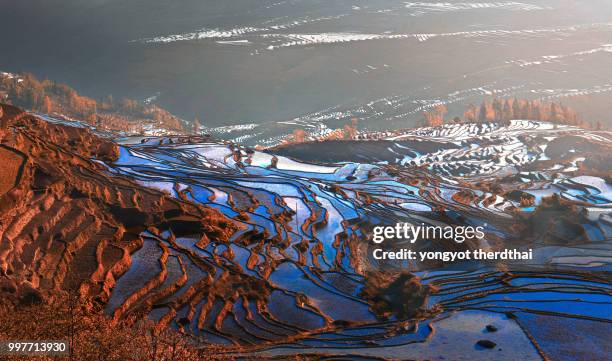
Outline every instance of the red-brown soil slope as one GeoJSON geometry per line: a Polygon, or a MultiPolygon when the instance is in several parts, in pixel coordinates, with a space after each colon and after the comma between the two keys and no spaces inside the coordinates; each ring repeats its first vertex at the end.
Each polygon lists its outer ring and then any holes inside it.
{"type": "Polygon", "coordinates": [[[0,177],[0,195],[3,195],[13,188],[19,181],[21,177],[21,172],[25,157],[11,149],[0,146],[0,164],[2,168],[2,173],[0,177]]]}
{"type": "Polygon", "coordinates": [[[207,236],[212,239],[227,239],[234,231],[233,223],[215,210],[172,198],[161,192],[145,188],[124,177],[113,175],[97,160],[112,161],[118,158],[119,150],[112,141],[99,137],[86,128],[78,128],[49,123],[13,107],[4,105],[0,122],[0,223],[0,292],[14,302],[35,303],[67,291],[79,292],[84,299],[93,300],[90,306],[101,309],[108,299],[117,279],[128,270],[131,263],[131,254],[142,246],[141,232],[152,226],[163,227],[176,233],[188,227],[189,232],[207,236]]]}

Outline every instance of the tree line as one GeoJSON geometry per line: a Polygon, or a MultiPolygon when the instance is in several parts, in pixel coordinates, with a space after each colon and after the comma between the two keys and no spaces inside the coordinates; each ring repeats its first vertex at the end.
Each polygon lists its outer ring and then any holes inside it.
{"type": "Polygon", "coordinates": [[[27,73],[17,76],[0,76],[0,101],[30,110],[47,114],[59,114],[84,121],[92,125],[106,129],[124,131],[136,133],[143,131],[145,124],[151,124],[159,128],[180,132],[184,131],[184,124],[180,119],[163,109],[155,105],[146,104],[132,99],[124,98],[117,101],[110,95],[100,100],[96,100],[89,97],[79,95],[76,90],[65,84],[57,83],[47,79],[41,81],[32,74],[27,73]]]}
{"type": "MultiPolygon", "coordinates": [[[[504,100],[496,98],[491,101],[484,100],[479,107],[471,103],[464,113],[463,118],[456,116],[450,122],[456,123],[480,123],[489,122],[508,123],[512,120],[517,119],[524,120],[545,121],[557,124],[571,125],[586,128],[603,129],[601,122],[590,123],[586,121],[572,108],[561,103],[553,102],[543,102],[539,100],[516,99],[518,98],[504,100]]],[[[431,111],[424,112],[423,116],[418,125],[423,126],[438,126],[449,122],[445,116],[449,113],[445,104],[436,105],[431,111]]]]}

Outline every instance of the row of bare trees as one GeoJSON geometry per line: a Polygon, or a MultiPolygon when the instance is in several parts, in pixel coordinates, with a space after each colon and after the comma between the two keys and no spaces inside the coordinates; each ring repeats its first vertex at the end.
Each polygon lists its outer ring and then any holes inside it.
{"type": "MultiPolygon", "coordinates": [[[[506,123],[515,119],[541,121],[547,121],[552,123],[569,125],[600,130],[604,127],[600,121],[590,123],[581,118],[577,112],[568,106],[555,102],[543,102],[538,100],[516,99],[518,98],[504,100],[496,98],[491,101],[483,101],[479,107],[471,103],[464,113],[463,118],[456,116],[451,119],[447,119],[448,109],[445,104],[439,104],[422,114],[422,118],[416,125],[434,127],[449,123],[478,123],[493,122],[506,123]]],[[[300,143],[310,140],[356,139],[358,134],[357,119],[353,119],[352,122],[321,137],[315,138],[309,138],[308,134],[302,128],[298,128],[287,138],[287,143],[300,143]]]]}
{"type": "MultiPolygon", "coordinates": [[[[479,107],[471,103],[464,113],[463,118],[455,117],[451,121],[455,123],[468,122],[472,123],[477,122],[497,122],[506,123],[514,119],[542,121],[546,121],[558,124],[572,125],[587,128],[595,128],[602,129],[602,124],[598,122],[592,124],[582,119],[576,111],[568,106],[555,102],[543,102],[539,100],[515,99],[500,99],[496,98],[491,101],[483,101],[479,107]]],[[[447,105],[441,104],[436,106],[431,110],[423,113],[423,117],[418,125],[423,126],[438,126],[447,123],[445,117],[448,113],[447,105]]]]}

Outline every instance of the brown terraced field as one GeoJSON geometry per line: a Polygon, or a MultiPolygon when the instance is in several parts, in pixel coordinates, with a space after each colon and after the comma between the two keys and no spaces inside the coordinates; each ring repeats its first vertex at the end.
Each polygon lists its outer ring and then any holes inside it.
{"type": "Polygon", "coordinates": [[[2,173],[0,177],[0,195],[3,195],[17,185],[21,177],[22,168],[24,161],[24,157],[18,153],[10,149],[0,145],[0,165],[2,168],[2,173]]]}

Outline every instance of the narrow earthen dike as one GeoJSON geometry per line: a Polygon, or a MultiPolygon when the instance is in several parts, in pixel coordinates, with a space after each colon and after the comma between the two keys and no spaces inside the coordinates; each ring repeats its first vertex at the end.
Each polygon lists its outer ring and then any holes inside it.
{"type": "MultiPolygon", "coordinates": [[[[118,158],[119,150],[116,144],[93,133],[87,129],[51,124],[14,107],[1,105],[0,130],[0,293],[14,302],[28,303],[49,300],[63,292],[76,292],[89,301],[92,308],[103,310],[117,281],[130,268],[133,253],[143,246],[142,232],[150,227],[162,224],[174,233],[178,233],[187,218],[190,223],[189,231],[199,233],[202,238],[227,239],[235,230],[232,222],[217,211],[170,197],[160,192],[145,188],[124,177],[111,175],[104,165],[94,160],[112,162],[118,158]]],[[[127,301],[120,309],[127,310],[130,306],[127,301]]],[[[138,290],[133,290],[134,296],[125,301],[137,298],[138,290]]],[[[161,274],[158,283],[164,279],[161,274]]]]}

